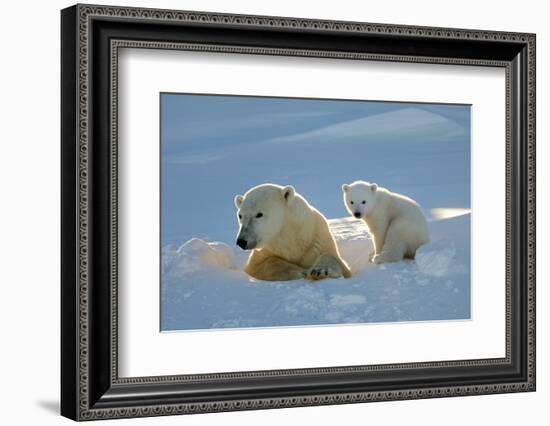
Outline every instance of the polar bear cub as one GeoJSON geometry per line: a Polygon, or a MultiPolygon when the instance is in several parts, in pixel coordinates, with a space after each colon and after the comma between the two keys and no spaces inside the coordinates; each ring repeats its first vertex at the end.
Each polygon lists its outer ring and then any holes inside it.
{"type": "Polygon", "coordinates": [[[258,280],[280,281],[304,278],[315,280],[326,278],[351,277],[350,268],[341,257],[325,217],[290,186],[282,186],[271,184],[263,184],[250,189],[243,195],[235,196],[234,203],[238,210],[237,214],[239,225],[239,229],[236,244],[244,250],[252,250],[245,267],[245,272],[258,280]]]}
{"type": "Polygon", "coordinates": [[[375,252],[370,254],[371,261],[377,264],[389,262],[396,262],[406,258],[414,259],[418,247],[429,242],[429,232],[427,222],[418,204],[412,199],[380,187],[376,184],[363,181],[357,181],[350,184],[342,185],[345,205],[350,214],[357,218],[363,219],[366,223],[374,243],[375,252]]]}

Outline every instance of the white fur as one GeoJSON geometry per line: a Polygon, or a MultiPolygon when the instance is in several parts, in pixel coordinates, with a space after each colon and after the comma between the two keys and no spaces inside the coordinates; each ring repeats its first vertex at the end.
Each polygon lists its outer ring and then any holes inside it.
{"type": "Polygon", "coordinates": [[[406,258],[414,258],[418,248],[429,241],[429,232],[426,220],[418,204],[412,199],[380,187],[376,184],[363,181],[358,181],[342,185],[345,206],[352,216],[363,219],[367,224],[374,242],[375,252],[369,255],[374,263],[396,262],[406,258]]]}
{"type": "Polygon", "coordinates": [[[243,195],[236,195],[235,202],[240,229],[237,238],[237,243],[241,242],[242,249],[253,250],[244,269],[248,274],[258,279],[269,280],[288,280],[302,278],[317,279],[329,277],[351,276],[349,268],[341,258],[325,217],[290,186],[285,187],[272,184],[264,184],[252,188],[243,195]]]}

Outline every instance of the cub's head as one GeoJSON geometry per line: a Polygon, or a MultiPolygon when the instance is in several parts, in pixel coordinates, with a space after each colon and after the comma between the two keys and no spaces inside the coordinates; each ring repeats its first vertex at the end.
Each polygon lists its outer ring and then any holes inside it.
{"type": "Polygon", "coordinates": [[[342,188],[345,205],[350,214],[356,218],[363,218],[371,212],[376,202],[377,197],[378,185],[375,183],[371,183],[363,181],[356,181],[350,184],[343,184],[342,188]]]}
{"type": "Polygon", "coordinates": [[[295,189],[291,186],[282,186],[271,184],[264,184],[252,188],[243,195],[236,195],[234,201],[237,211],[237,216],[239,224],[239,231],[237,237],[236,244],[244,250],[248,250],[267,247],[272,239],[278,235],[284,225],[285,217],[288,204],[292,201],[295,195],[295,189]]]}

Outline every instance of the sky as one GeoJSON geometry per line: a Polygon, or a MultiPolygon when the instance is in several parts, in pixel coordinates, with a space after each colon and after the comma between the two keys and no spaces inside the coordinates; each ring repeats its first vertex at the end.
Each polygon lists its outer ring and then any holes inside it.
{"type": "Polygon", "coordinates": [[[459,105],[256,97],[162,93],[161,98],[161,186],[162,246],[182,243],[194,237],[232,244],[238,229],[233,198],[253,186],[264,183],[290,184],[313,205],[329,218],[348,216],[342,201],[341,185],[359,179],[367,180],[416,199],[425,211],[435,208],[470,208],[470,105],[459,105]]]}

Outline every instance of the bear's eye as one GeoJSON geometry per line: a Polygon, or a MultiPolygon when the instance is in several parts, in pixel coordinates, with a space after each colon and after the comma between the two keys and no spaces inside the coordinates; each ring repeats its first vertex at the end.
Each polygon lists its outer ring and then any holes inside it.
{"type": "Polygon", "coordinates": [[[363,199],[362,204],[365,204],[367,202],[364,200],[363,199]]]}
{"type": "Polygon", "coordinates": [[[238,216],[239,219],[242,219],[242,215],[240,213],[238,216]]]}
{"type": "Polygon", "coordinates": [[[263,213],[259,212],[258,214],[257,212],[256,218],[260,218],[263,217],[263,213]]]}
{"type": "Polygon", "coordinates": [[[349,202],[353,205],[354,203],[354,201],[349,202]]]}

